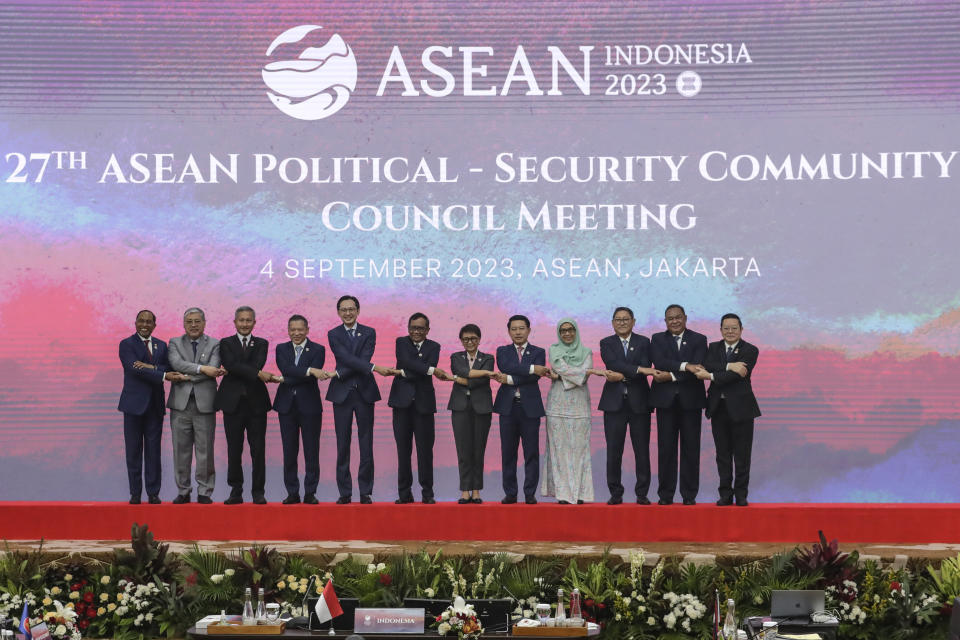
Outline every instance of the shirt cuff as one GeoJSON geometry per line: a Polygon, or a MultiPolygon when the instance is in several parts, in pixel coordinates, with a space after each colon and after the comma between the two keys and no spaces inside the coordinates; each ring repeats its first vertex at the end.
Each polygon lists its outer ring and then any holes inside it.
{"type": "Polygon", "coordinates": [[[401,369],[399,371],[401,377],[407,378],[406,377],[405,370],[401,369]]]}
{"type": "Polygon", "coordinates": [[[673,372],[670,372],[671,380],[675,382],[677,381],[677,379],[673,372]]]}
{"type": "Polygon", "coordinates": [[[201,371],[202,365],[201,365],[198,364],[196,368],[196,374],[198,374],[198,375],[202,373],[202,369],[201,371]]]}
{"type": "Polygon", "coordinates": [[[514,385],[513,379],[511,375],[507,375],[506,380],[506,384],[510,385],[514,385]]]}
{"type": "Polygon", "coordinates": [[[534,375],[535,373],[535,368],[534,370],[535,365],[530,365],[529,372],[530,375],[534,375]]]}
{"type": "Polygon", "coordinates": [[[681,372],[686,370],[686,365],[689,363],[685,362],[681,362],[679,369],[681,372]]]}
{"type": "Polygon", "coordinates": [[[432,376],[434,373],[435,369],[436,368],[431,366],[431,367],[428,368],[427,373],[428,376],[432,376]]]}

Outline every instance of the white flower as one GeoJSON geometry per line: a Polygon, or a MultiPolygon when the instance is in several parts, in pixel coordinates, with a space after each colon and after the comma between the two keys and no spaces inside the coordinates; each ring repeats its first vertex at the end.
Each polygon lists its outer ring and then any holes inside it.
{"type": "Polygon", "coordinates": [[[152,612],[148,612],[144,617],[147,622],[149,622],[153,620],[153,616],[154,617],[152,612]]]}
{"type": "Polygon", "coordinates": [[[450,612],[446,610],[442,612],[441,615],[442,620],[446,620],[449,619],[450,615],[450,612]]]}
{"type": "Polygon", "coordinates": [[[224,577],[224,575],[220,574],[214,574],[210,576],[210,581],[215,584],[219,584],[223,581],[224,577]]]}
{"type": "Polygon", "coordinates": [[[109,575],[105,575],[101,577],[100,582],[101,584],[105,585],[109,584],[111,580],[109,575]]]}
{"type": "Polygon", "coordinates": [[[296,582],[299,580],[293,575],[291,574],[286,577],[286,579],[287,581],[293,583],[291,582],[296,582]]]}
{"type": "Polygon", "coordinates": [[[64,635],[66,632],[66,628],[65,626],[61,624],[56,627],[54,631],[54,635],[60,636],[64,635]]]}
{"type": "Polygon", "coordinates": [[[385,563],[381,562],[376,565],[376,570],[379,572],[383,571],[387,568],[386,567],[385,563]]]}
{"type": "Polygon", "coordinates": [[[671,629],[675,628],[676,622],[676,616],[671,612],[664,616],[663,620],[667,628],[671,629]]]}
{"type": "Polygon", "coordinates": [[[435,594],[435,590],[430,587],[428,587],[424,589],[424,593],[427,598],[433,598],[435,594]]]}
{"type": "Polygon", "coordinates": [[[624,598],[623,599],[623,604],[626,606],[630,604],[632,600],[631,597],[626,597],[624,598]]]}
{"type": "Polygon", "coordinates": [[[74,600],[78,600],[80,596],[79,592],[73,591],[69,594],[69,599],[74,600]]]}
{"type": "Polygon", "coordinates": [[[656,621],[654,617],[653,616],[649,616],[646,621],[649,626],[654,626],[656,625],[656,621]]]}
{"type": "Polygon", "coordinates": [[[615,620],[619,621],[622,619],[622,615],[619,613],[618,612],[615,616],[615,620]]]}
{"type": "Polygon", "coordinates": [[[224,571],[224,575],[229,577],[234,575],[235,574],[235,570],[231,568],[229,568],[224,571]]]}
{"type": "Polygon", "coordinates": [[[688,619],[684,619],[681,624],[684,630],[689,631],[690,629],[690,622],[688,619]]]}
{"type": "Polygon", "coordinates": [[[526,618],[532,618],[533,616],[533,610],[529,609],[524,609],[522,613],[523,617],[526,618]]]}
{"type": "Polygon", "coordinates": [[[71,573],[70,575],[69,573],[64,575],[64,580],[67,581],[71,581],[73,577],[71,573]]]}
{"type": "Polygon", "coordinates": [[[448,623],[442,622],[437,628],[439,635],[444,635],[450,631],[451,627],[448,623]]]}

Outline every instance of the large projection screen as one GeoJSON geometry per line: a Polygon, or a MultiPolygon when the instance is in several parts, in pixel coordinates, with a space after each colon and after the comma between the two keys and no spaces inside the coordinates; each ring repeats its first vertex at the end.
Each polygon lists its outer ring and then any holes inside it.
{"type": "MultiPolygon", "coordinates": [[[[720,315],[733,311],[744,319],[744,337],[762,349],[752,381],[764,416],[756,421],[751,502],[953,502],[960,496],[960,297],[957,219],[960,116],[960,5],[954,2],[860,1],[574,2],[82,2],[0,3],[0,500],[119,500],[127,497],[117,347],[142,307],[156,311],[159,339],[180,336],[185,308],[203,307],[211,337],[229,336],[236,306],[256,308],[256,334],[270,340],[269,370],[291,313],[309,318],[311,338],[325,344],[338,296],[349,292],[361,300],[360,320],[379,332],[375,363],[393,366],[393,344],[413,312],[426,312],[446,369],[461,325],[471,321],[483,328],[482,351],[507,343],[506,319],[519,312],[532,319],[531,343],[547,348],[560,318],[577,318],[584,341],[597,355],[615,306],[631,306],[642,334],[662,331],[665,306],[683,304],[691,328],[719,341],[720,315]]],[[[436,485],[438,500],[459,497],[446,384],[438,382],[436,485]]],[[[377,404],[374,436],[377,501],[395,498],[397,462],[389,407],[377,404]]],[[[280,432],[273,413],[267,431],[267,498],[283,498],[280,432]]],[[[328,404],[321,439],[321,500],[335,499],[333,420],[328,404]]],[[[591,444],[597,500],[606,500],[602,414],[595,411],[591,444]]],[[[709,421],[703,420],[700,496],[713,497],[717,481],[709,421]]],[[[495,419],[487,452],[485,496],[500,498],[500,450],[495,419]]],[[[226,445],[218,415],[216,499],[226,498],[226,445]]],[[[163,440],[163,499],[174,497],[168,417],[163,440]]],[[[626,455],[625,485],[634,470],[626,455]]]]}

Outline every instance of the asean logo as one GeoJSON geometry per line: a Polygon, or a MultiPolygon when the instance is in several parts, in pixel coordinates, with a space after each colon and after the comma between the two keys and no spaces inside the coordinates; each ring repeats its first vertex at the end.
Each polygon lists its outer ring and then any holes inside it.
{"type": "MultiPolygon", "coordinates": [[[[270,62],[262,68],[263,81],[270,90],[267,95],[276,107],[289,116],[303,120],[318,120],[331,116],[345,106],[356,86],[357,66],[352,50],[337,33],[323,42],[318,33],[314,33],[311,39],[320,46],[305,46],[296,58],[270,62]]],[[[300,43],[312,33],[321,29],[319,25],[301,25],[287,30],[275,38],[266,51],[266,56],[271,56],[279,46],[300,43]]]]}

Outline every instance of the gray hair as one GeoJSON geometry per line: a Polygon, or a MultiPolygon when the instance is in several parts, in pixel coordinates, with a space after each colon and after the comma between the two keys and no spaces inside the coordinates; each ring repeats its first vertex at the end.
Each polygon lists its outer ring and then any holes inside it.
{"type": "Polygon", "coordinates": [[[205,315],[202,309],[198,307],[191,307],[186,310],[183,315],[184,321],[188,315],[195,314],[199,314],[205,323],[205,315]]]}
{"type": "Polygon", "coordinates": [[[250,312],[253,316],[254,321],[256,317],[253,307],[248,306],[239,306],[235,311],[235,319],[240,313],[245,312],[250,312]]]}

